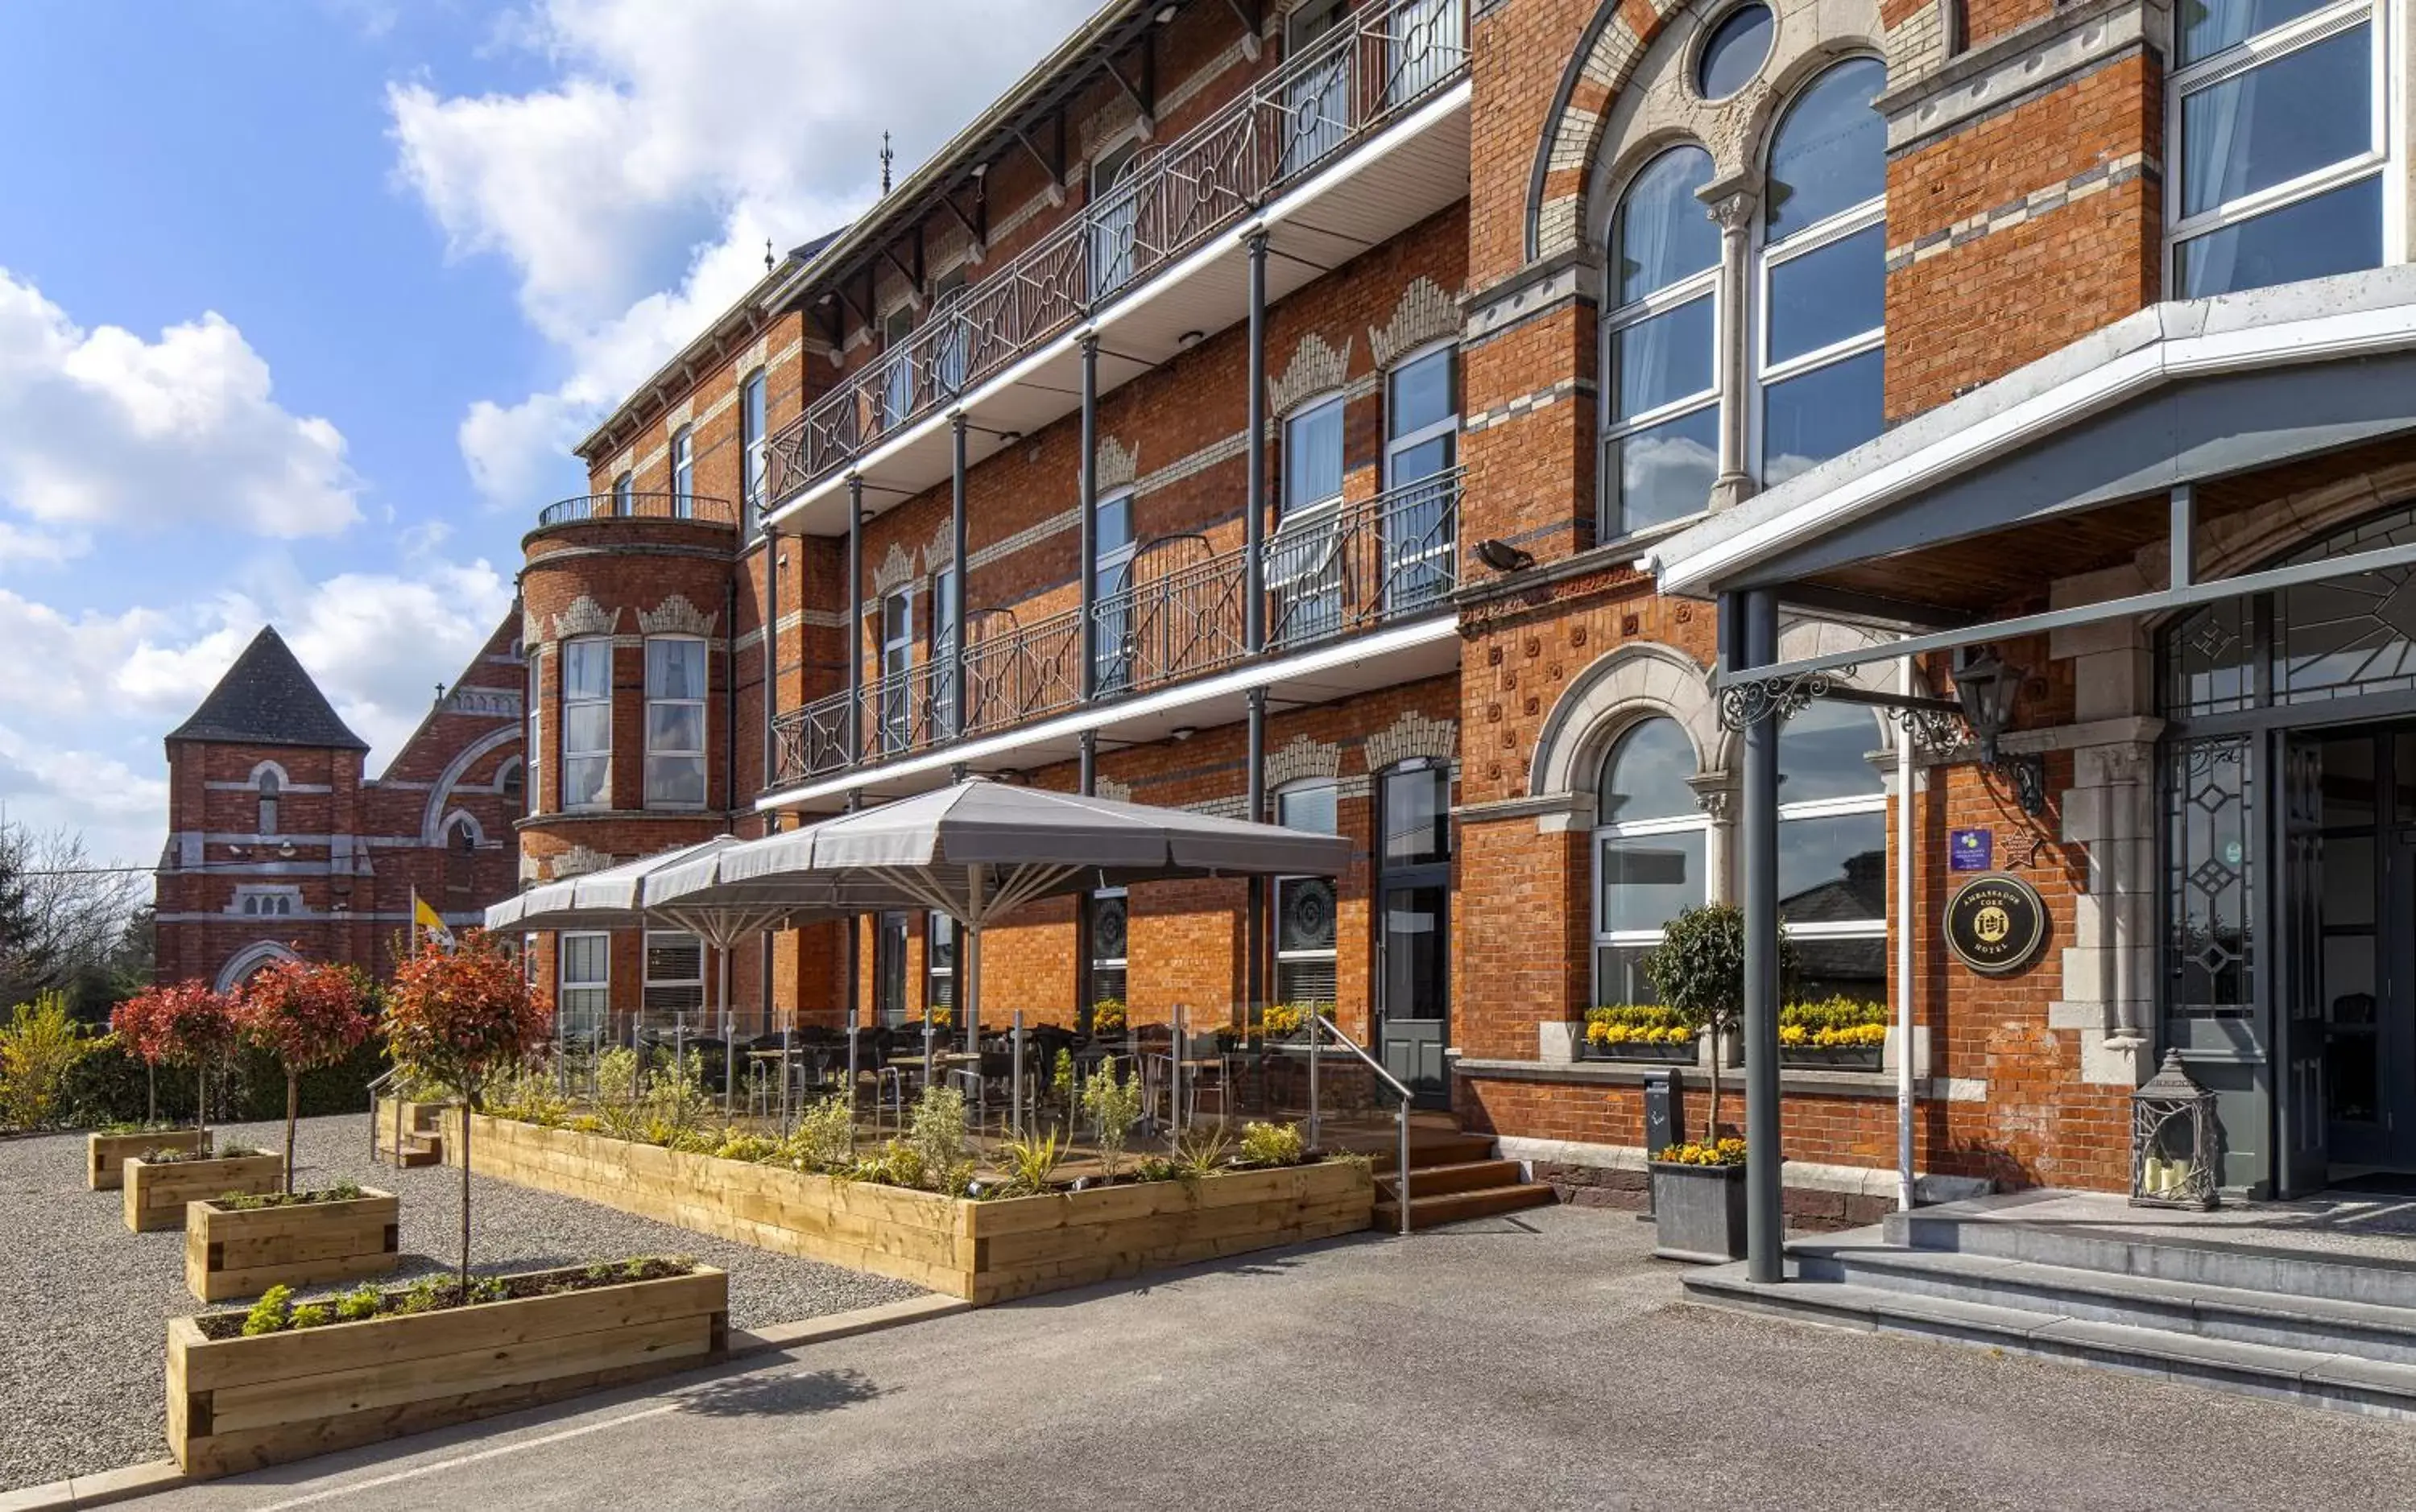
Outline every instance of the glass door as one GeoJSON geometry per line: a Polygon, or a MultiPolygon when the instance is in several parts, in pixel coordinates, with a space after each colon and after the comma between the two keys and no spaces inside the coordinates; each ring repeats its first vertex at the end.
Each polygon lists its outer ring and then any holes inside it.
{"type": "Polygon", "coordinates": [[[1445,1053],[1449,1039],[1450,777],[1447,764],[1420,759],[1382,773],[1378,801],[1382,836],[1378,891],[1377,1037],[1380,1057],[1392,1075],[1412,1088],[1419,1106],[1448,1107],[1450,1092],[1445,1053]]]}

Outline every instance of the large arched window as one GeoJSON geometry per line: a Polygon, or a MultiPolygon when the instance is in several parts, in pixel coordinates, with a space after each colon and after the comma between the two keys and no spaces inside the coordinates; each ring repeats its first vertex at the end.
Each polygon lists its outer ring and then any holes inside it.
{"type": "Polygon", "coordinates": [[[1682,910],[1709,901],[1709,821],[1689,781],[1699,771],[1694,743],[1675,720],[1654,715],[1621,734],[1604,763],[1597,797],[1597,828],[1593,832],[1595,1000],[1599,1004],[1651,1003],[1658,998],[1638,964],[1659,942],[1666,924],[1682,910]]]}
{"type": "Polygon", "coordinates": [[[1604,319],[1605,435],[1602,537],[1609,539],[1698,513],[1708,506],[1719,457],[1718,288],[1720,236],[1697,192],[1714,178],[1713,159],[1699,146],[1669,149],[1647,164],[1627,187],[1611,221],[1609,291],[1616,307],[1604,319]]]}
{"type": "Polygon", "coordinates": [[[1886,989],[1887,834],[1885,786],[1872,756],[1884,743],[1879,720],[1865,706],[1817,699],[1784,723],[1779,740],[1779,910],[1799,955],[1800,976],[1792,996],[1804,1001],[1842,996],[1863,1001],[1884,1001],[1886,989]]]}
{"type": "Polygon", "coordinates": [[[264,837],[280,835],[279,810],[281,785],[278,772],[273,767],[264,766],[259,771],[257,779],[258,805],[258,834],[264,837]]]}
{"type": "Polygon", "coordinates": [[[1757,427],[1761,485],[1769,487],[1877,436],[1881,429],[1883,368],[1885,126],[1872,103],[1885,84],[1885,67],[1876,59],[1857,57],[1818,76],[1787,109],[1768,144],[1757,294],[1760,316],[1756,355],[1757,427]]]}

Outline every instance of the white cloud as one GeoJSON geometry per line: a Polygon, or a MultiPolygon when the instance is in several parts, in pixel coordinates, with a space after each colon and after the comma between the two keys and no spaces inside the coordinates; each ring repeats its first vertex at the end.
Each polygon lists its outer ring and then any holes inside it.
{"type": "MultiPolygon", "coordinates": [[[[167,328],[152,342],[118,326],[82,329],[37,289],[0,267],[0,502],[46,525],[162,530],[180,525],[232,526],[252,533],[286,538],[337,533],[359,517],[342,435],[325,419],[295,416],[274,401],[268,367],[232,323],[214,312],[167,328]]],[[[34,553],[22,533],[0,536],[0,561],[34,553]]],[[[44,536],[65,552],[74,535],[44,536]]]]}
{"type": "Polygon", "coordinates": [[[515,400],[480,401],[461,424],[459,440],[475,482],[491,501],[519,505],[565,468],[567,446],[762,275],[765,239],[784,248],[849,220],[876,192],[881,133],[893,132],[903,164],[935,148],[1082,19],[1090,0],[914,0],[913,23],[901,23],[898,7],[854,0],[693,0],[671,22],[657,0],[541,0],[505,38],[551,58],[557,73],[551,85],[521,94],[447,97],[423,82],[393,85],[388,96],[402,180],[422,199],[458,254],[500,254],[517,269],[525,316],[568,357],[568,376],[558,387],[515,400]]]}

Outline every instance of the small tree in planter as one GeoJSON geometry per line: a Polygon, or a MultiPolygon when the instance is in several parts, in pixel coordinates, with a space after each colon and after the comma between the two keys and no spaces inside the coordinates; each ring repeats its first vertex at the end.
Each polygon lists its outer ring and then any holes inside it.
{"type": "Polygon", "coordinates": [[[491,1081],[519,1066],[549,1042],[551,1032],[551,1005],[527,983],[521,966],[485,931],[465,932],[455,950],[410,957],[398,967],[385,1025],[392,1058],[419,1080],[442,1087],[461,1100],[461,1206],[459,1277],[461,1299],[468,1298],[470,1243],[470,1118],[491,1081]]]}
{"type": "Polygon", "coordinates": [[[294,1191],[294,1165],[300,1079],[303,1072],[339,1062],[367,1038],[375,1024],[366,1006],[373,999],[370,984],[355,967],[289,959],[273,964],[253,977],[237,998],[234,1016],[243,1038],[278,1059],[286,1075],[284,1189],[289,1195],[294,1191]]]}
{"type": "Polygon", "coordinates": [[[112,1012],[111,1026],[150,1068],[165,1065],[190,1068],[196,1075],[198,1094],[194,1123],[206,1144],[208,1079],[212,1066],[223,1062],[236,1043],[237,1029],[231,1001],[196,980],[189,980],[171,986],[151,988],[118,1005],[112,1012]]]}
{"type": "MultiPolygon", "coordinates": [[[[1739,1023],[1744,1008],[1745,928],[1743,910],[1734,905],[1715,904],[1684,910],[1667,926],[1662,943],[1644,957],[1640,966],[1668,1008],[1699,1033],[1709,1032],[1712,1054],[1706,1144],[1716,1144],[1719,1135],[1725,1033],[1739,1023]]],[[[1782,927],[1779,937],[1779,967],[1782,982],[1793,977],[1796,962],[1792,946],[1782,927]]]]}

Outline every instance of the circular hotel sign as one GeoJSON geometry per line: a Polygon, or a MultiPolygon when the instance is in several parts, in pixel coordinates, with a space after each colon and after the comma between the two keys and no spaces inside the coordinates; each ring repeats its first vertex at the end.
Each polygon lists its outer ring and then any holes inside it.
{"type": "Polygon", "coordinates": [[[1993,873],[1972,878],[1955,891],[1946,907],[1944,922],[1947,943],[1955,955],[1965,966],[1981,975],[2002,976],[2021,970],[2036,957],[2047,937],[2047,913],[2041,896],[2030,883],[2015,876],[1993,873]]]}

